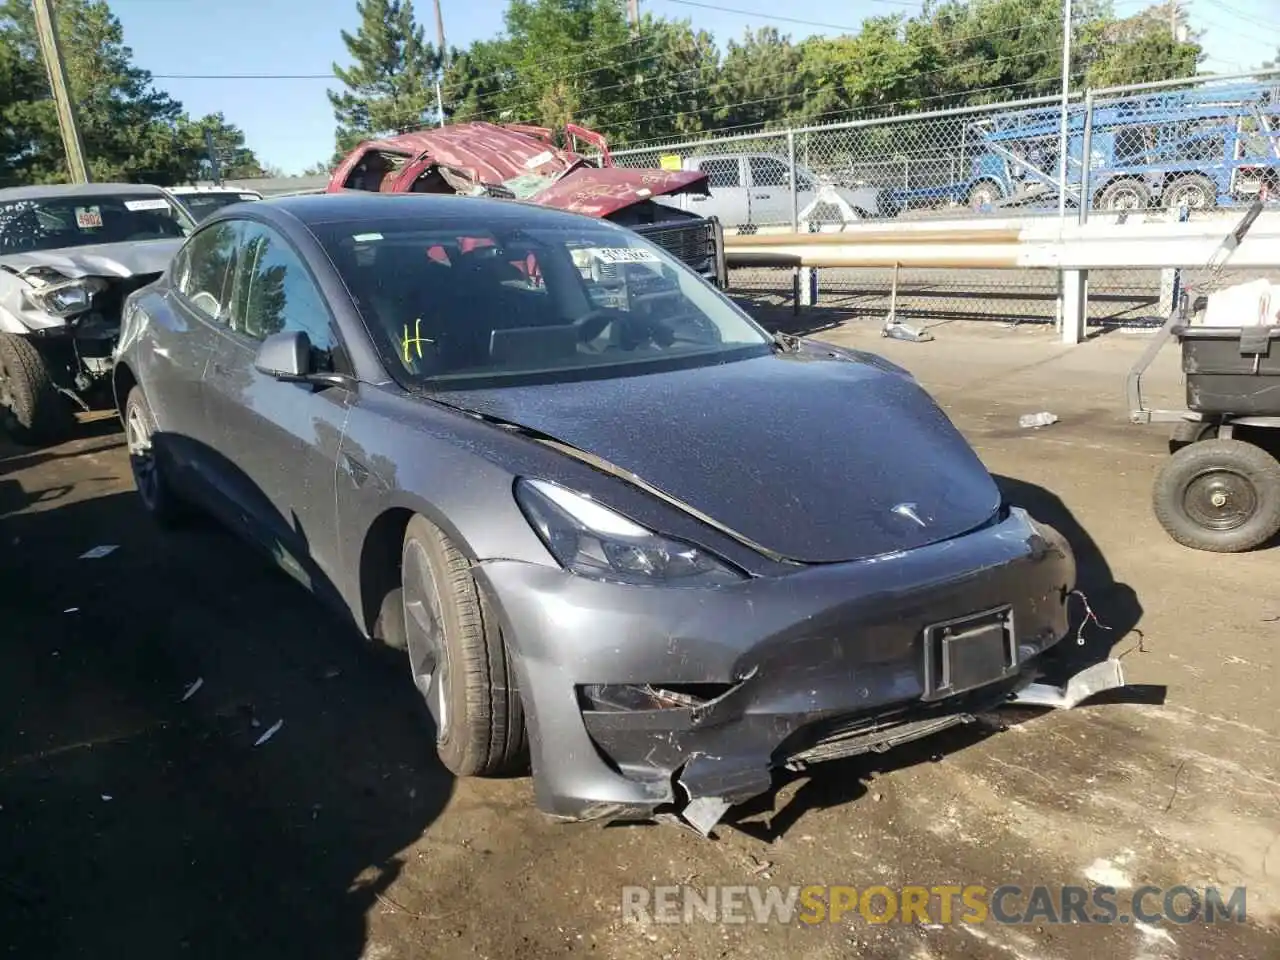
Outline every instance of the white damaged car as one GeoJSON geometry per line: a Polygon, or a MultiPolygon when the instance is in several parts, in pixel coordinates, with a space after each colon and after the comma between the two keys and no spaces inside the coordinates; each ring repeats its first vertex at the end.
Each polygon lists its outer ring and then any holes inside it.
{"type": "Polygon", "coordinates": [[[115,183],[35,186],[0,190],[0,426],[16,441],[32,445],[53,443],[65,438],[74,424],[73,406],[87,410],[111,405],[110,372],[125,296],[157,279],[195,225],[190,215],[159,186],[115,183]]]}

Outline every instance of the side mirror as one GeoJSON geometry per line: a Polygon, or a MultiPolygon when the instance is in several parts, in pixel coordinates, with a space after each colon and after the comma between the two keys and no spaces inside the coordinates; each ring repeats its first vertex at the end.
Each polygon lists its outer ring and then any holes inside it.
{"type": "Polygon", "coordinates": [[[301,331],[284,331],[267,337],[259,348],[254,365],[258,372],[282,381],[299,381],[308,379],[313,372],[311,360],[311,345],[308,335],[301,331]]]}

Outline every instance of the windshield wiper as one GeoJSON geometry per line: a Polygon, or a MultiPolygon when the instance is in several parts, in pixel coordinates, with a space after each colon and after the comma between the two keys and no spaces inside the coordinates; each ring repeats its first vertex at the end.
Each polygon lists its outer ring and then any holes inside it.
{"type": "Polygon", "coordinates": [[[772,336],[773,344],[775,352],[780,353],[798,353],[803,339],[790,333],[775,332],[772,336]]]}

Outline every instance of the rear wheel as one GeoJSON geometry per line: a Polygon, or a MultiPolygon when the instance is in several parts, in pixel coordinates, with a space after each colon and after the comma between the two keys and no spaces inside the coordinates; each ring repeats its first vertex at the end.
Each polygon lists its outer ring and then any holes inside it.
{"type": "Polygon", "coordinates": [[[70,438],[76,421],[68,401],[56,388],[45,359],[27,338],[11,334],[0,334],[0,425],[18,443],[34,446],[58,443],[70,438]]]}
{"type": "Polygon", "coordinates": [[[1280,462],[1260,447],[1238,440],[1214,438],[1193,443],[1173,454],[1157,476],[1152,503],[1158,520],[1173,540],[1192,549],[1225,553],[1243,552],[1256,548],[1280,532],[1280,462]]]}
{"type": "Polygon", "coordinates": [[[1217,188],[1213,180],[1201,174],[1188,174],[1175,179],[1165,189],[1163,195],[1164,205],[1171,209],[1178,209],[1184,206],[1193,209],[1207,209],[1216,206],[1217,198],[1217,188]]]}
{"type": "Polygon", "coordinates": [[[402,598],[406,645],[412,676],[437,726],[437,750],[444,766],[457,776],[493,776],[521,771],[528,763],[524,712],[510,658],[494,616],[474,580],[467,559],[443,532],[421,516],[414,516],[406,531],[401,556],[402,598]]]}
{"type": "Polygon", "coordinates": [[[166,464],[156,447],[156,426],[153,414],[140,387],[134,386],[127,396],[123,413],[127,445],[131,469],[138,494],[145,510],[162,527],[176,527],[191,516],[191,508],[175,491],[168,474],[166,464]]]}
{"type": "Polygon", "coordinates": [[[1106,186],[1098,195],[1097,208],[1108,211],[1124,211],[1145,209],[1149,207],[1152,199],[1151,191],[1141,181],[1129,179],[1115,180],[1106,186]]]}

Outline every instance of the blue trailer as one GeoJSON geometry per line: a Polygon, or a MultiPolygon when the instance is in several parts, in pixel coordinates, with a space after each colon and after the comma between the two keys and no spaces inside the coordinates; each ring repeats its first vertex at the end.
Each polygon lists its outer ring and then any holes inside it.
{"type": "MultiPolygon", "coordinates": [[[[1164,90],[1143,95],[1095,101],[1090,135],[1089,208],[1107,210],[1145,209],[1151,206],[1205,208],[1250,203],[1266,189],[1269,197],[1280,189],[1280,83],[1256,83],[1185,90],[1164,90]]],[[[887,190],[881,205],[893,211],[944,204],[966,205],[975,210],[1003,208],[1054,208],[1058,206],[1061,108],[1049,106],[993,114],[965,126],[963,149],[969,160],[969,176],[962,181],[941,186],[887,190]]],[[[1068,112],[1068,206],[1079,206],[1086,111],[1074,104],[1068,112]]]]}

